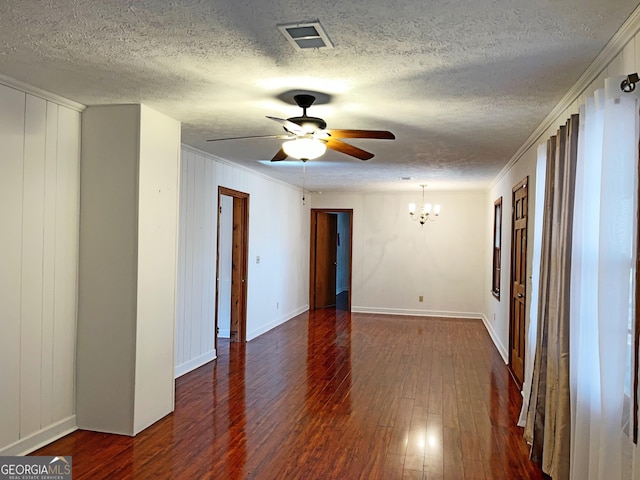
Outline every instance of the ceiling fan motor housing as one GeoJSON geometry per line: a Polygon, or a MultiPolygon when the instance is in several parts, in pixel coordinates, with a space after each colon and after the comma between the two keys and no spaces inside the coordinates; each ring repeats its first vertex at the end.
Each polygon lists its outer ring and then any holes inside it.
{"type": "Polygon", "coordinates": [[[299,107],[303,109],[303,115],[298,117],[292,117],[287,119],[287,120],[300,126],[310,133],[320,130],[326,129],[327,124],[322,118],[307,116],[306,110],[315,102],[315,96],[308,94],[299,94],[294,96],[294,100],[299,107]]]}
{"type": "Polygon", "coordinates": [[[311,117],[304,115],[306,116],[288,118],[287,120],[300,126],[310,133],[314,132],[317,130],[322,130],[326,129],[327,124],[323,119],[315,117],[311,117]]]}

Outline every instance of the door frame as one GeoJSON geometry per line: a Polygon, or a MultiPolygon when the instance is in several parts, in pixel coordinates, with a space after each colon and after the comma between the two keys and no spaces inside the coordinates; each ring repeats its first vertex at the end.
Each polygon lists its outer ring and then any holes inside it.
{"type": "Polygon", "coordinates": [[[309,271],[310,275],[309,286],[309,310],[316,310],[315,299],[315,277],[316,269],[315,265],[316,259],[316,242],[315,233],[318,213],[347,213],[349,216],[349,247],[348,281],[347,304],[347,310],[351,312],[352,278],[353,246],[353,209],[335,208],[312,208],[310,211],[310,266],[309,271]]]}
{"type": "MultiPolygon", "coordinates": [[[[519,331],[526,351],[526,326],[527,278],[528,226],[529,211],[528,176],[527,176],[515,185],[512,190],[511,240],[510,283],[509,310],[509,350],[508,354],[509,366],[509,370],[518,387],[522,387],[521,382],[514,373],[513,364],[513,348],[515,341],[520,340],[515,338],[514,325],[515,320],[514,283],[514,274],[516,250],[514,243],[515,215],[516,217],[515,204],[515,197],[517,192],[525,188],[527,209],[525,219],[525,242],[524,263],[523,267],[524,271],[524,288],[525,320],[524,328],[519,331]]],[[[523,358],[523,373],[525,368],[524,361],[527,359],[523,358]]]]}
{"type": "MultiPolygon", "coordinates": [[[[239,273],[232,270],[232,277],[239,274],[241,285],[240,318],[239,323],[238,342],[242,343],[246,343],[246,314],[247,310],[248,258],[249,228],[249,204],[250,194],[235,190],[222,186],[218,186],[218,211],[217,230],[216,253],[215,313],[214,326],[215,339],[214,340],[214,345],[216,352],[218,349],[218,310],[219,294],[220,272],[220,244],[221,224],[220,217],[222,213],[221,200],[222,195],[232,197],[234,202],[238,201],[242,202],[242,211],[240,221],[243,226],[242,236],[240,240],[242,244],[241,248],[243,259],[241,263],[239,273]]],[[[236,209],[232,209],[234,217],[236,209]]]]}

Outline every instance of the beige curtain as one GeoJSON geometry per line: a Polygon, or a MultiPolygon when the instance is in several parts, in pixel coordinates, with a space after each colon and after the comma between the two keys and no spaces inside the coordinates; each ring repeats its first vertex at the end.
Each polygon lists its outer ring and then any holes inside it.
{"type": "Polygon", "coordinates": [[[545,203],[542,240],[539,297],[538,332],[531,395],[524,436],[531,445],[531,459],[541,464],[543,471],[554,479],[561,480],[569,478],[570,457],[571,413],[569,375],[569,314],[573,211],[578,133],[578,115],[573,115],[547,143],[547,171],[545,191],[545,203]]]}

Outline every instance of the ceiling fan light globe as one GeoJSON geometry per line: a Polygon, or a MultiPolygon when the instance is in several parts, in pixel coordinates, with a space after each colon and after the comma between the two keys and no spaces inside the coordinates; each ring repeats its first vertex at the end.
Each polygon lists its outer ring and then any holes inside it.
{"type": "Polygon", "coordinates": [[[321,156],[326,152],[326,146],[324,142],[311,138],[302,138],[293,140],[282,143],[282,148],[288,156],[298,159],[312,160],[321,156]]]}

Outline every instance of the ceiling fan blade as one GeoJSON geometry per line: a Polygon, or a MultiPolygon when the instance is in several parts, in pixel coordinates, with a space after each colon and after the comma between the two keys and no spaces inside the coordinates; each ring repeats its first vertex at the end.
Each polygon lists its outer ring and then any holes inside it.
{"type": "Polygon", "coordinates": [[[210,139],[206,141],[209,142],[220,141],[233,140],[243,139],[260,138],[265,138],[288,139],[292,139],[296,137],[292,135],[282,134],[277,135],[257,135],[249,136],[231,137],[215,139],[210,139]]]}
{"type": "Polygon", "coordinates": [[[330,135],[335,138],[359,138],[382,139],[394,139],[396,138],[394,134],[388,131],[374,130],[368,130],[339,129],[335,130],[328,130],[330,135]]]}
{"type": "Polygon", "coordinates": [[[361,160],[368,160],[374,157],[374,154],[361,149],[336,139],[331,138],[326,141],[326,147],[340,152],[357,158],[361,160]]]}
{"type": "Polygon", "coordinates": [[[277,161],[282,161],[284,160],[289,156],[285,153],[283,148],[280,148],[280,149],[271,160],[272,162],[277,161]]]}
{"type": "Polygon", "coordinates": [[[286,130],[294,134],[299,135],[303,135],[307,133],[304,128],[288,120],[269,116],[265,117],[269,119],[281,124],[286,130]]]}

